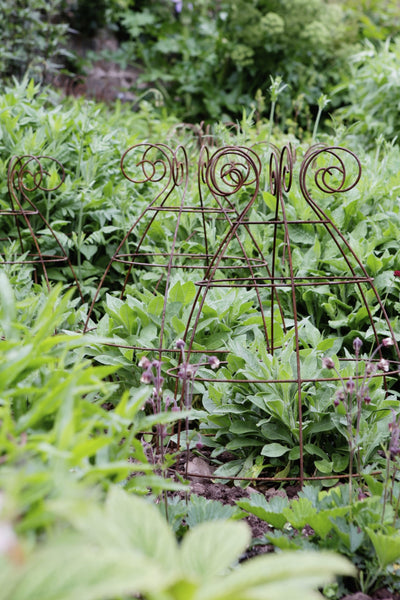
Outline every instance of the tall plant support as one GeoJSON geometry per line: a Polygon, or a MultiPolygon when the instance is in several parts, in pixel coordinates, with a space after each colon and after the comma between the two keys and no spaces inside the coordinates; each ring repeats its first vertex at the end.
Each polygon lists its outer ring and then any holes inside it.
{"type": "MultiPolygon", "coordinates": [[[[138,144],[127,150],[121,160],[122,173],[136,186],[151,184],[157,187],[154,198],[136,219],[119,244],[99,284],[86,324],[87,330],[95,304],[108,272],[115,262],[126,264],[126,276],[120,292],[123,298],[130,278],[139,268],[160,274],[155,289],[164,293],[160,333],[157,345],[126,346],[160,358],[166,353],[172,353],[178,363],[167,372],[177,380],[182,377],[182,368],[192,362],[191,383],[236,385],[248,386],[249,393],[255,389],[281,390],[296,401],[297,410],[295,427],[298,432],[299,461],[298,480],[304,482],[303,411],[310,388],[318,383],[340,381],[338,376],[317,377],[305,358],[308,346],[302,333],[306,321],[314,319],[311,311],[304,317],[308,306],[318,301],[320,289],[333,289],[360,303],[363,313],[362,331],[352,332],[349,322],[346,338],[347,346],[359,334],[374,348],[379,346],[383,333],[394,341],[388,372],[374,374],[386,381],[387,377],[398,373],[400,353],[390,321],[371,277],[346,239],[330,217],[325,200],[333,195],[352,192],[361,177],[361,165],[356,155],[344,148],[316,146],[310,148],[298,167],[291,145],[279,149],[269,144],[250,147],[226,146],[213,151],[202,146],[196,168],[197,190],[195,201],[188,202],[188,184],[191,173],[185,148],[179,147],[174,151],[164,144],[138,144]],[[249,327],[238,342],[243,350],[243,366],[235,373],[227,369],[232,348],[223,343],[210,351],[204,344],[205,311],[208,297],[220,290],[241,289],[248,291],[257,310],[257,326],[249,327]],[[186,349],[176,349],[176,341],[165,340],[165,322],[168,305],[168,295],[172,274],[181,268],[197,273],[197,290],[182,338],[186,349]],[[311,230],[336,257],[331,263],[326,257],[309,264],[307,256],[302,259],[294,241],[311,230]],[[156,221],[173,223],[170,252],[157,252],[148,239],[156,221]],[[198,360],[199,353],[219,356],[220,368],[215,373],[210,370],[208,361],[198,360]],[[197,253],[181,250],[193,235],[202,251],[197,253]],[[211,225],[218,228],[218,246],[212,247],[209,232],[211,225]],[[254,362],[246,364],[246,348],[257,347],[254,362]],[[190,216],[194,226],[188,237],[182,222],[190,216]],[[292,193],[295,175],[299,178],[300,197],[292,193]],[[135,174],[127,171],[128,157],[135,174]],[[262,335],[263,343],[256,345],[262,335]]],[[[351,360],[344,344],[339,360],[346,364],[351,360]]],[[[375,361],[383,359],[379,350],[375,361]]],[[[182,402],[187,405],[184,388],[182,402]]]]}

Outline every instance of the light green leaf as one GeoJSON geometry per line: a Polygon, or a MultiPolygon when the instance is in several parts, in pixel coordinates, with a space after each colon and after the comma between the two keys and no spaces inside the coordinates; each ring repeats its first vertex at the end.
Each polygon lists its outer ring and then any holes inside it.
{"type": "Polygon", "coordinates": [[[180,565],[185,576],[200,581],[206,581],[212,577],[223,573],[242,554],[249,544],[251,539],[251,533],[249,527],[243,522],[215,521],[201,524],[188,532],[184,538],[180,548],[180,565]]]}
{"type": "Polygon", "coordinates": [[[284,446],[278,443],[265,444],[261,451],[261,454],[265,456],[272,457],[279,457],[286,453],[286,452],[290,451],[290,447],[284,446]]]}
{"type": "Polygon", "coordinates": [[[366,532],[370,538],[376,552],[381,567],[384,568],[396,561],[400,558],[400,533],[391,534],[391,535],[379,532],[375,532],[367,527],[366,532]]]}

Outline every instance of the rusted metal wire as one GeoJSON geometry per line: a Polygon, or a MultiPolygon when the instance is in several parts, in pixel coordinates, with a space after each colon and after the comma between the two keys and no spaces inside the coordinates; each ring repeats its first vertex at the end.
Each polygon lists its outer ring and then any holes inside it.
{"type": "MultiPolygon", "coordinates": [[[[10,207],[0,209],[0,219],[12,218],[15,224],[17,238],[19,245],[19,254],[11,257],[6,253],[0,254],[1,262],[5,264],[28,264],[40,266],[48,289],[50,291],[50,284],[47,269],[48,265],[56,263],[67,263],[71,271],[81,298],[83,300],[78,280],[68,256],[56,233],[31,197],[36,191],[53,192],[59,189],[65,178],[64,166],[55,158],[48,156],[22,155],[24,156],[13,156],[8,163],[7,181],[10,203],[10,207]],[[38,217],[42,228],[44,224],[60,250],[61,254],[44,254],[40,247],[40,236],[36,232],[32,221],[34,217],[38,217]],[[51,178],[50,167],[56,168],[58,176],[58,183],[50,184],[51,178]],[[26,244],[24,240],[22,230],[24,226],[29,231],[30,243],[26,244]]],[[[4,241],[11,242],[9,233],[4,241]]]]}
{"type": "MultiPolygon", "coordinates": [[[[251,481],[285,481],[298,479],[301,486],[306,479],[329,479],[325,476],[307,477],[304,468],[303,428],[304,386],[311,383],[339,381],[338,377],[309,378],[302,375],[301,352],[304,347],[300,336],[299,293],[325,286],[351,286],[364,307],[368,327],[372,330],[373,346],[381,346],[373,315],[377,309],[394,344],[389,373],[375,373],[373,377],[382,377],[385,385],[387,376],[398,375],[400,351],[388,316],[371,277],[342,233],[314,198],[314,191],[321,195],[351,192],[361,178],[361,164],[356,155],[345,148],[316,146],[309,149],[298,168],[299,186],[304,202],[304,219],[293,218],[290,203],[290,196],[295,174],[295,151],[289,144],[281,149],[268,145],[258,151],[244,146],[227,146],[215,149],[201,146],[197,166],[197,194],[188,201],[188,188],[190,169],[187,153],[181,145],[175,151],[163,144],[142,143],[131,147],[122,156],[121,169],[124,176],[137,186],[154,185],[157,190],[152,200],[141,212],[120,242],[100,281],[85,324],[87,331],[95,304],[108,273],[115,262],[128,266],[120,297],[125,294],[129,281],[136,269],[154,270],[160,275],[156,288],[163,284],[164,297],[159,338],[156,346],[125,345],[113,340],[109,345],[151,353],[161,359],[166,353],[177,356],[178,365],[167,372],[179,383],[180,361],[190,362],[192,354],[219,355],[223,367],[230,351],[226,346],[200,351],[197,340],[208,294],[215,288],[244,288],[253,292],[267,351],[273,357],[282,349],[282,341],[277,334],[278,320],[284,332],[294,331],[295,374],[291,377],[230,378],[208,370],[209,376],[204,374],[208,361],[196,365],[191,381],[207,383],[217,382],[247,385],[262,384],[291,384],[296,386],[300,457],[299,462],[299,477],[250,478],[251,481]],[[197,289],[182,337],[185,343],[184,359],[180,350],[165,343],[164,334],[171,274],[180,269],[192,270],[199,274],[196,284],[197,289]],[[328,266],[325,273],[315,272],[305,264],[300,267],[294,261],[293,231],[304,226],[322,230],[335,248],[341,260],[341,268],[328,266]],[[146,242],[153,225],[160,219],[173,224],[170,251],[149,250],[146,242]],[[184,215],[194,215],[198,220],[196,234],[204,252],[181,251],[181,226],[184,215]],[[219,225],[218,244],[214,249],[208,233],[210,223],[219,225]],[[260,241],[259,231],[268,231],[271,246],[265,250],[260,241]],[[274,201],[274,209],[267,208],[263,201],[264,194],[274,201]],[[366,290],[371,291],[376,305],[372,308],[366,290]],[[285,310],[284,297],[289,297],[290,311],[285,310]]],[[[184,389],[180,401],[185,405],[184,389]]]]}

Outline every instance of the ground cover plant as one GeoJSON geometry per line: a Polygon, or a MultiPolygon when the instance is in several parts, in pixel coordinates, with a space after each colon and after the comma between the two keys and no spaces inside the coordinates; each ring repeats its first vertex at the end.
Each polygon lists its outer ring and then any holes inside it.
{"type": "MultiPolygon", "coordinates": [[[[235,126],[221,123],[206,129],[210,155],[228,143],[252,150],[268,163],[267,141],[281,147],[289,140],[297,155],[293,176],[298,177],[301,159],[317,140],[331,146],[343,145],[357,152],[364,170],[359,184],[344,194],[313,191],[313,197],[341,231],[373,278],[382,306],[367,285],[309,287],[296,294],[301,371],[312,380],[303,390],[301,427],[297,391],[290,382],[273,385],[265,379],[295,377],[297,356],[293,320],[293,298],[282,290],[279,303],[263,322],[255,289],[210,287],[204,297],[197,294],[204,270],[186,255],[204,256],[222,246],[231,225],[254,192],[254,185],[234,196],[231,218],[201,220],[200,213],[183,213],[177,236],[183,269],[173,271],[167,283],[164,266],[177,228],[174,215],[152,220],[149,205],[156,198],[177,209],[183,194],[190,205],[212,207],[216,199],[196,179],[203,126],[182,126],[172,112],[152,104],[150,95],[133,109],[118,102],[114,107],[61,97],[26,78],[7,84],[0,94],[0,261],[0,440],[0,578],[6,598],[23,600],[36,593],[42,598],[127,598],[135,594],[147,598],[239,599],[285,597],[313,598],[322,587],[325,597],[338,599],[358,589],[373,595],[380,586],[394,597],[399,591],[399,483],[398,460],[399,421],[397,364],[392,345],[399,340],[399,257],[398,148],[388,128],[375,140],[366,122],[370,109],[361,109],[359,129],[344,125],[356,112],[336,113],[332,134],[320,133],[329,99],[321,94],[316,115],[299,138],[280,131],[273,122],[285,113],[292,89],[278,76],[264,86],[272,101],[268,120],[262,117],[260,94],[235,126]],[[39,265],[21,263],[36,250],[26,222],[10,212],[7,170],[11,156],[52,156],[58,163],[44,160],[40,177],[30,163],[20,176],[40,212],[28,215],[41,249],[49,256],[60,252],[49,223],[68,256],[77,278],[66,263],[47,266],[48,284],[39,265]],[[209,486],[223,481],[243,497],[235,507],[207,500],[207,488],[192,496],[185,475],[193,455],[208,463],[209,486]],[[188,180],[174,172],[168,187],[163,184],[161,159],[172,152],[160,146],[143,156],[144,145],[154,141],[187,148],[188,180]],[[292,553],[248,559],[249,529],[239,521],[250,515],[270,525],[270,530],[252,544],[252,553],[263,552],[266,544],[292,553]],[[157,254],[157,267],[144,263],[131,271],[126,263],[112,260],[122,240],[121,253],[157,254]],[[320,478],[298,488],[300,444],[306,477],[320,478]],[[264,333],[273,327],[277,349],[268,353],[264,333]],[[190,340],[192,308],[201,304],[195,335],[190,340]],[[162,355],[142,348],[159,346],[160,335],[171,352],[162,355]],[[138,184],[132,181],[142,158],[145,176],[138,184]],[[269,477],[274,493],[255,480],[259,475],[269,477]],[[369,322],[364,297],[373,316],[376,336],[369,322]],[[123,164],[127,177],[120,170],[121,155],[132,146],[123,164]],[[350,563],[324,552],[332,550],[349,558],[350,563]],[[151,178],[150,156],[158,163],[151,178]],[[391,331],[382,313],[383,305],[390,319],[391,331]],[[124,238],[141,214],[137,229],[124,238]],[[338,584],[332,581],[333,574],[344,575],[338,584]],[[61,581],[60,566],[68,566],[61,581]],[[102,287],[97,286],[107,267],[102,287]]],[[[349,268],[327,230],[316,223],[289,224],[293,270],[298,275],[336,276],[349,268]]],[[[276,199],[263,172],[259,193],[248,215],[250,223],[232,238],[221,275],[246,273],[233,259],[244,249],[250,256],[254,240],[265,257],[275,252],[269,229],[257,227],[256,222],[276,214],[276,199]]],[[[311,211],[296,185],[284,197],[289,220],[310,219],[311,211]]],[[[159,4],[174,16],[170,31],[185,18],[202,19],[204,15],[159,4]]],[[[365,27],[375,26],[375,42],[386,26],[370,4],[365,27]]],[[[365,75],[363,69],[376,68],[378,59],[354,72],[354,88],[365,75]]],[[[287,248],[287,235],[280,229],[275,237],[278,251],[287,248]]],[[[353,179],[358,167],[346,161],[348,181],[353,179]]],[[[395,47],[386,43],[383,69],[395,47]]],[[[330,157],[320,155],[318,166],[328,168],[330,157]]],[[[275,273],[286,274],[287,264],[282,259],[275,273]]],[[[147,35],[154,23],[142,23],[142,35],[147,35]]],[[[295,113],[298,100],[294,95],[290,110],[295,113]]],[[[182,150],[179,174],[185,174],[182,150]]],[[[265,294],[264,309],[273,305],[265,294]]]]}

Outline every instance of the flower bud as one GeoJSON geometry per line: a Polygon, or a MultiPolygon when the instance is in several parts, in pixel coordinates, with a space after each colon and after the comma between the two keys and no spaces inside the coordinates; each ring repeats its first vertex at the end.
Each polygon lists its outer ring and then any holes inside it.
{"type": "Polygon", "coordinates": [[[357,354],[358,354],[363,344],[362,340],[358,337],[356,337],[353,341],[353,347],[356,353],[357,354]]]}
{"type": "Polygon", "coordinates": [[[332,358],[330,357],[324,357],[322,360],[323,367],[329,369],[331,369],[335,368],[335,364],[332,358]]]}
{"type": "Polygon", "coordinates": [[[382,340],[382,346],[388,347],[386,346],[392,346],[394,343],[392,338],[389,337],[382,340]]]}
{"type": "Polygon", "coordinates": [[[151,364],[151,361],[146,357],[148,356],[142,356],[138,364],[139,367],[147,369],[151,364]]]}
{"type": "Polygon", "coordinates": [[[379,370],[383,370],[381,371],[388,372],[389,370],[389,362],[385,359],[381,359],[377,364],[378,371],[379,370]]]}
{"type": "Polygon", "coordinates": [[[208,362],[212,369],[214,370],[218,368],[220,364],[220,360],[215,356],[211,356],[210,358],[209,356],[208,362]]]}
{"type": "Polygon", "coordinates": [[[184,350],[185,346],[185,341],[181,339],[178,339],[176,343],[176,348],[180,350],[184,350]]]}
{"type": "Polygon", "coordinates": [[[352,378],[350,378],[346,383],[346,388],[349,394],[353,393],[355,388],[355,384],[352,378]]]}
{"type": "Polygon", "coordinates": [[[371,362],[367,362],[365,370],[367,375],[372,375],[376,370],[375,364],[371,362]]]}
{"type": "Polygon", "coordinates": [[[143,383],[147,384],[152,382],[153,376],[151,370],[147,369],[148,370],[144,371],[140,379],[141,383],[143,383]]]}

